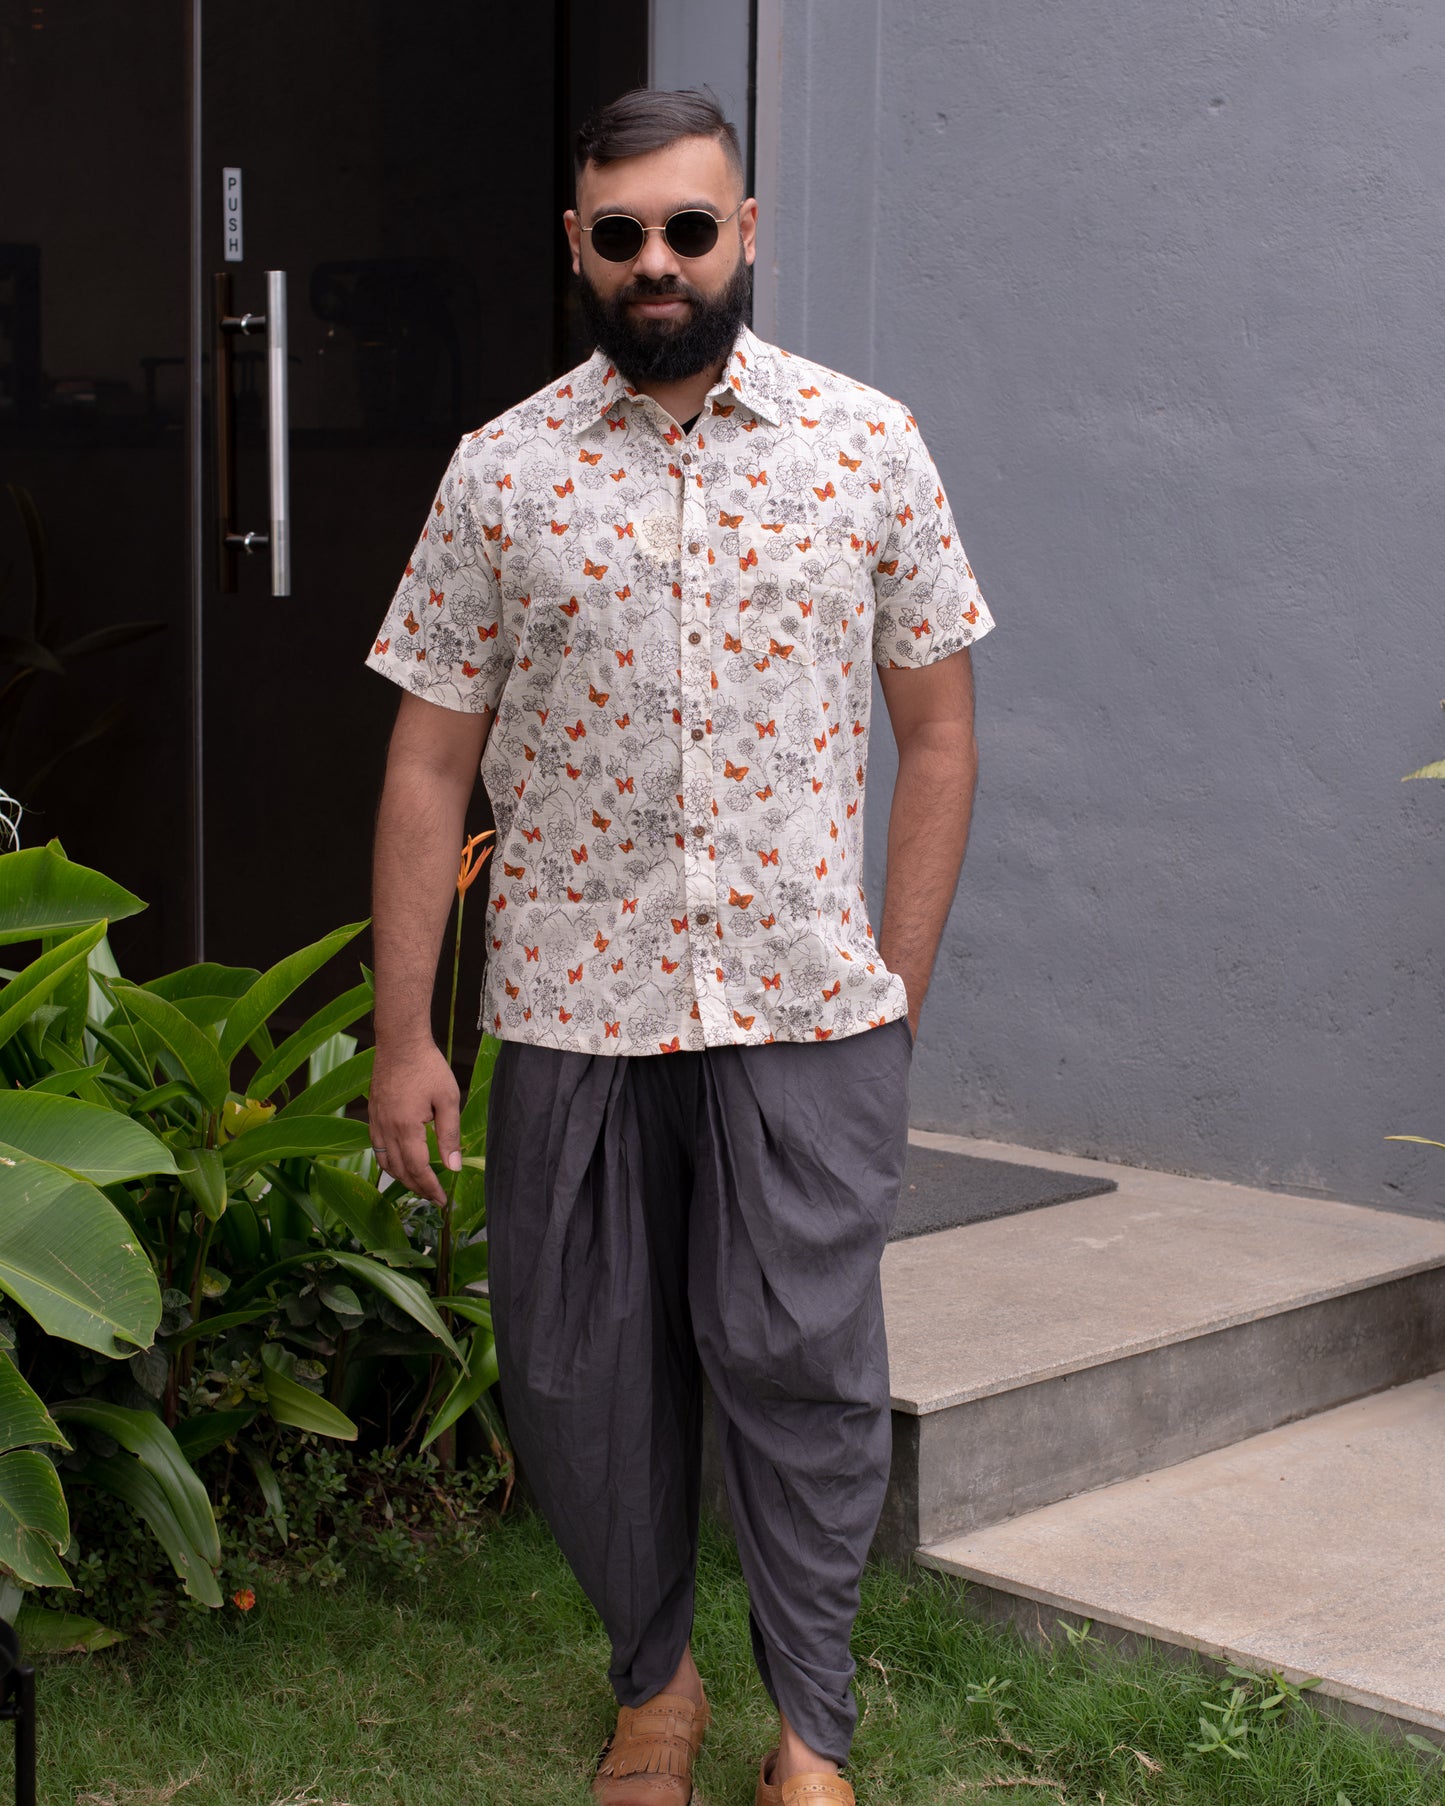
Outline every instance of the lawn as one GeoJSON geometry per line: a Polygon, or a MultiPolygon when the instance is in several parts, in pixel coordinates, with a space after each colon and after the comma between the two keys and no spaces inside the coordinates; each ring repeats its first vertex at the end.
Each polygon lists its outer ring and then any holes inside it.
{"type": "MultiPolygon", "coordinates": [[[[91,1657],[46,1660],[39,1671],[41,1799],[45,1806],[549,1806],[588,1800],[587,1783],[613,1719],[606,1646],[594,1616],[539,1518],[521,1509],[492,1524],[468,1556],[443,1555],[407,1582],[355,1571],[331,1589],[261,1590],[253,1611],[189,1612],[167,1637],[126,1643],[91,1657]]],[[[861,1806],[924,1806],[924,1802],[1063,1802],[1067,1806],[1239,1802],[1287,1806],[1401,1806],[1445,1800],[1440,1764],[1301,1702],[1246,1735],[1242,1757],[1197,1751],[1202,1707],[1225,1702],[1231,1682],[1201,1668],[1060,1639],[1051,1651],[970,1619],[960,1608],[961,1583],[942,1575],[869,1568],[854,1639],[860,1719],[852,1776],[861,1806]]],[[[757,1762],[775,1723],[748,1656],[746,1594],[726,1531],[705,1523],[694,1647],[714,1705],[714,1721],[696,1775],[696,1806],[749,1806],[757,1762]]],[[[0,1795],[9,1794],[7,1732],[0,1795]]]]}

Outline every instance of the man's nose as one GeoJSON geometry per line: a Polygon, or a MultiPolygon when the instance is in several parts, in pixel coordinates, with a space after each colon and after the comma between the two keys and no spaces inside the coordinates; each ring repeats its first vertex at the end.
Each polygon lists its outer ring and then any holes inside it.
{"type": "Polygon", "coordinates": [[[650,280],[658,280],[668,276],[676,276],[679,272],[677,256],[668,245],[664,234],[659,231],[651,231],[646,234],[645,242],[634,263],[634,273],[650,280]]]}

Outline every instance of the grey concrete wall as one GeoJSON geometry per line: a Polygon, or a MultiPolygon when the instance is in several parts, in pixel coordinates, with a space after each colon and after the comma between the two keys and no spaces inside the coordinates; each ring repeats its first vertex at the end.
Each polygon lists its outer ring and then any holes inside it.
{"type": "MultiPolygon", "coordinates": [[[[1433,1213],[1445,1212],[1445,1154],[1383,1141],[1393,1130],[1445,1136],[1441,1049],[1445,788],[1398,779],[1445,749],[1445,511],[1445,248],[1445,7],[1422,0],[763,0],[759,37],[759,188],[766,210],[759,326],[786,344],[873,382],[911,404],[942,470],[969,555],[1000,625],[976,651],[982,772],[973,843],[923,1018],[912,1088],[915,1124],[1433,1213]]],[[[875,921],[893,760],[879,694],[868,831],[875,921]]]]}
{"type": "Polygon", "coordinates": [[[749,109],[749,0],[654,0],[650,0],[650,85],[660,89],[710,86],[746,145],[751,128],[749,109]]]}

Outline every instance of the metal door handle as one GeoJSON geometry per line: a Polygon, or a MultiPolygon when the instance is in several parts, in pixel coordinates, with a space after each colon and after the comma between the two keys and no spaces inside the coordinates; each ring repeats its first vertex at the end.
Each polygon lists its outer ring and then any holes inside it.
{"type": "Polygon", "coordinates": [[[291,586],[291,555],[289,483],[288,323],[285,270],[267,270],[269,339],[268,350],[268,448],[271,536],[272,596],[289,597],[291,586]]]}
{"type": "Polygon", "coordinates": [[[236,316],[232,310],[232,276],[228,270],[213,275],[213,303],[215,319],[213,421],[217,500],[218,587],[224,594],[237,591],[237,555],[269,544],[271,556],[271,594],[278,597],[289,596],[291,583],[289,477],[288,330],[285,271],[267,270],[267,312],[236,316]],[[268,450],[270,533],[236,532],[236,466],[234,417],[232,407],[232,336],[268,333],[268,450]]]}

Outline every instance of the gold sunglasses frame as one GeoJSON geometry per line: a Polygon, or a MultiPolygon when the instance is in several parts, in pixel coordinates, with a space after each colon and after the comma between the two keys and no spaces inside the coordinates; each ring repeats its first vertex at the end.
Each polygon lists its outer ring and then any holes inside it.
{"type": "MultiPolygon", "coordinates": [[[[648,226],[631,215],[616,211],[599,216],[592,226],[581,226],[580,231],[584,234],[590,234],[603,220],[626,219],[638,227],[644,234],[644,243],[631,257],[614,259],[604,257],[605,262],[622,264],[633,261],[641,254],[646,245],[646,234],[656,232],[665,233],[673,220],[689,213],[707,213],[706,208],[689,207],[677,210],[661,226],[648,226]]],[[[691,254],[680,251],[668,241],[669,248],[676,255],[692,261],[707,254],[716,247],[716,238],[713,245],[703,252],[691,254]]],[[[746,201],[740,201],[730,214],[721,217],[711,216],[719,228],[737,216],[746,201]]]]}

